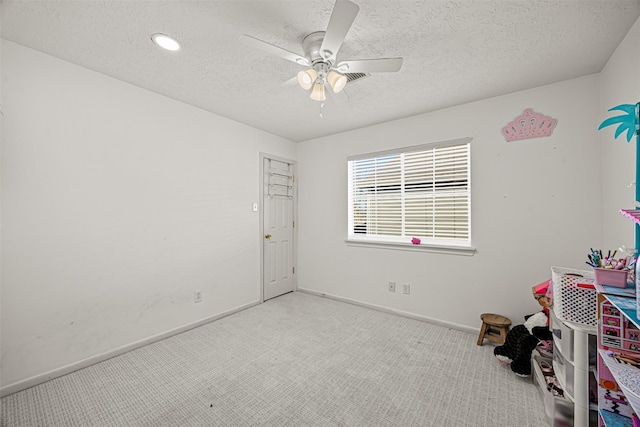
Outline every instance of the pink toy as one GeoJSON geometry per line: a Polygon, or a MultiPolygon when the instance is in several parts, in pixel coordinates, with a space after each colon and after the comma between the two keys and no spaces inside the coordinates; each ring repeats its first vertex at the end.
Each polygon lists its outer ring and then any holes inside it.
{"type": "Polygon", "coordinates": [[[419,245],[421,242],[422,241],[418,238],[414,237],[413,239],[412,237],[411,243],[415,245],[419,245]]]}
{"type": "Polygon", "coordinates": [[[534,297],[543,308],[543,311],[549,316],[548,312],[549,308],[552,304],[552,298],[551,279],[546,281],[532,287],[532,292],[534,297]]]}

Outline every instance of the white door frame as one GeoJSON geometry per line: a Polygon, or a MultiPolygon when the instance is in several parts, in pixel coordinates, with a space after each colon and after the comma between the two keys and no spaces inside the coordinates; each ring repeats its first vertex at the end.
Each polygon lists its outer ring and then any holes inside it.
{"type": "MultiPolygon", "coordinates": [[[[259,195],[259,229],[260,265],[260,302],[264,303],[264,224],[264,164],[264,160],[269,159],[292,164],[294,173],[293,192],[293,219],[295,225],[293,229],[293,249],[292,264],[295,269],[297,265],[297,231],[298,227],[297,220],[297,181],[296,177],[297,173],[297,162],[293,160],[277,156],[262,152],[259,155],[260,172],[259,195]]],[[[297,271],[292,274],[293,286],[295,292],[297,289],[297,271]]]]}

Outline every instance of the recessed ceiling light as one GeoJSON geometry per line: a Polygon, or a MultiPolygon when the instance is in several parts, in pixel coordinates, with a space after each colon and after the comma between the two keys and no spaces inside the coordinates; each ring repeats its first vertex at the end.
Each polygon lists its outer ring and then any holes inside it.
{"type": "Polygon", "coordinates": [[[178,41],[171,37],[160,33],[156,33],[151,36],[152,41],[157,45],[167,50],[176,51],[180,49],[180,45],[178,41]]]}

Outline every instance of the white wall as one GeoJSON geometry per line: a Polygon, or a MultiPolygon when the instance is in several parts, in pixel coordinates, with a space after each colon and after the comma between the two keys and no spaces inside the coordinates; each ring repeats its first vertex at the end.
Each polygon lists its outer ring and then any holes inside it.
{"type": "Polygon", "coordinates": [[[2,79],[4,122],[2,137],[2,206],[1,385],[5,387],[157,335],[259,301],[261,295],[259,214],[251,211],[251,204],[259,199],[259,152],[295,159],[296,144],[15,44],[2,41],[2,79]],[[194,305],[193,291],[202,289],[204,301],[194,305]]]}
{"type": "MultiPolygon", "coordinates": [[[[604,247],[614,249],[624,244],[629,248],[634,248],[634,238],[633,223],[618,213],[619,209],[634,209],[635,193],[635,185],[629,185],[635,182],[636,136],[627,143],[626,132],[615,139],[614,134],[617,126],[610,126],[598,132],[602,155],[602,178],[604,233],[604,247]]],[[[600,74],[600,112],[599,123],[606,119],[623,113],[619,111],[607,112],[610,108],[622,104],[635,104],[640,102],[640,78],[638,77],[640,68],[640,17],[618,47],[600,74]]]]}
{"type": "Polygon", "coordinates": [[[550,278],[550,265],[585,269],[584,261],[589,247],[600,246],[602,238],[600,151],[596,128],[599,120],[598,75],[592,75],[564,82],[301,143],[298,148],[299,184],[299,288],[307,289],[476,329],[480,326],[479,315],[483,312],[497,312],[510,317],[516,324],[524,322],[523,316],[541,309],[531,295],[531,287],[550,278]],[[346,156],[468,136],[472,137],[472,243],[478,250],[473,257],[347,246],[345,242],[347,223],[346,156]],[[552,136],[507,143],[501,134],[501,128],[529,107],[559,120],[552,136]],[[387,281],[411,283],[411,296],[387,292],[387,281]]]}

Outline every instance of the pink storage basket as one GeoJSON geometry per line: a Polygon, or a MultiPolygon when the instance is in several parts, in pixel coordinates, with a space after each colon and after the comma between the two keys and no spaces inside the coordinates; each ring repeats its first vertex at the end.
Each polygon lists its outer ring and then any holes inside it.
{"type": "Polygon", "coordinates": [[[628,272],[625,270],[619,270],[600,268],[595,268],[594,272],[596,284],[600,285],[604,285],[625,288],[627,285],[627,280],[628,272]]]}

